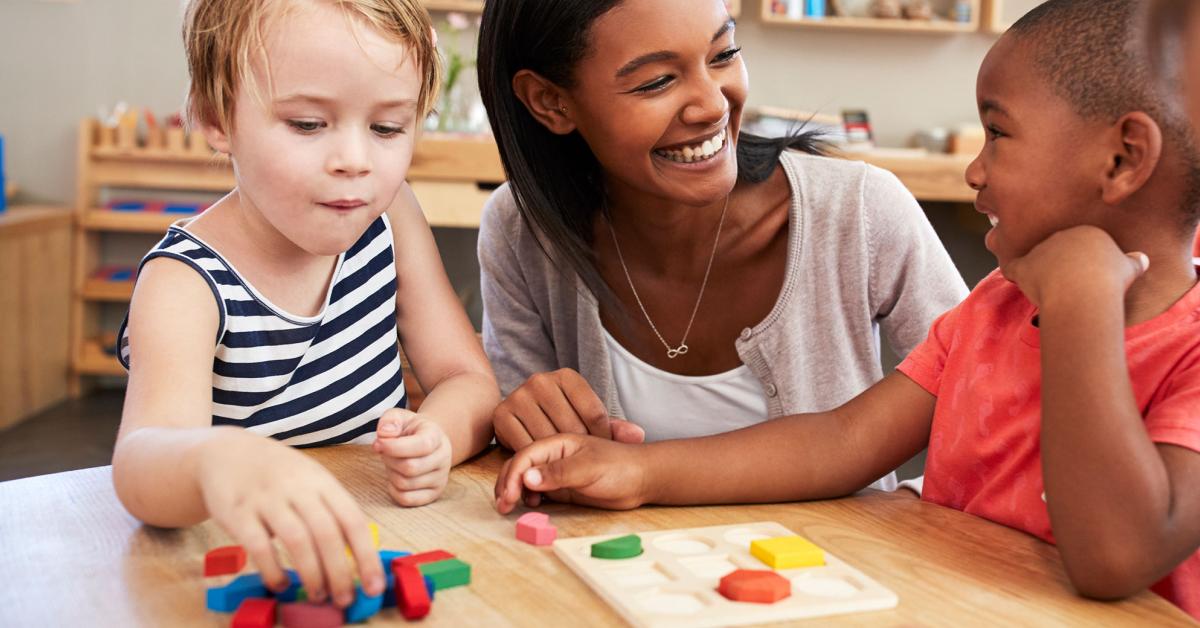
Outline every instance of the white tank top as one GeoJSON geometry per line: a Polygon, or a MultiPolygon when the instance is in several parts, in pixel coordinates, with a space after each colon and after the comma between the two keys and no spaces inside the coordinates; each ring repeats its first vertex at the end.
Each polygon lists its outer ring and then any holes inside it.
{"type": "Polygon", "coordinates": [[[644,428],[647,442],[704,436],[731,431],[763,422],[768,418],[767,398],[761,384],[746,365],[718,374],[706,376],[683,376],[661,370],[639,359],[622,346],[605,329],[604,336],[608,347],[613,378],[619,401],[629,420],[644,428]]]}

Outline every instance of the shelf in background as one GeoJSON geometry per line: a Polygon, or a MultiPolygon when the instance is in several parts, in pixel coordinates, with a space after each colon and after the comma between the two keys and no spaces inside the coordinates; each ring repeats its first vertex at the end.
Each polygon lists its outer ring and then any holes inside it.
{"type": "Polygon", "coordinates": [[[74,371],[80,375],[94,375],[123,376],[127,373],[115,356],[107,353],[102,349],[100,340],[92,338],[82,343],[74,364],[74,371]]]}
{"type": "Polygon", "coordinates": [[[194,215],[166,213],[153,213],[129,211],[117,211],[100,208],[96,208],[82,213],[81,225],[84,229],[94,231],[106,231],[165,234],[169,226],[178,220],[194,215]]]}
{"type": "Polygon", "coordinates": [[[134,285],[134,281],[124,280],[113,281],[102,279],[89,279],[83,284],[82,295],[85,300],[103,302],[128,302],[132,296],[134,285]]]}
{"type": "Polygon", "coordinates": [[[765,12],[762,19],[765,24],[802,28],[853,31],[878,31],[935,34],[970,33],[978,31],[979,26],[977,18],[965,23],[944,20],[927,21],[862,17],[834,17],[797,19],[765,12]]]}
{"type": "MultiPolygon", "coordinates": [[[[450,11],[473,12],[482,12],[483,8],[483,0],[424,0],[423,3],[429,11],[450,11]]],[[[741,0],[727,0],[730,12],[733,17],[737,17],[740,12],[741,0]]]]}

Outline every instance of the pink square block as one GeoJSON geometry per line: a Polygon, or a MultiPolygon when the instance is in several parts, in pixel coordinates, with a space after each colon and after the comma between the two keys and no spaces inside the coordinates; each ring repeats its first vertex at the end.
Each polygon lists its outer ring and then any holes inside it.
{"type": "Polygon", "coordinates": [[[536,512],[531,512],[523,515],[517,520],[516,537],[520,540],[533,545],[550,545],[555,539],[557,534],[556,527],[550,524],[548,515],[536,512]]]}

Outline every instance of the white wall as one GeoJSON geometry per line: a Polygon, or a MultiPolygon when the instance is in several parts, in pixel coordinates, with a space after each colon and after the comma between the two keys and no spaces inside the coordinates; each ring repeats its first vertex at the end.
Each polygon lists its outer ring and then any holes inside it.
{"type": "MultiPolygon", "coordinates": [[[[186,71],[179,31],[179,2],[167,0],[0,0],[0,131],[7,139],[7,175],[24,189],[23,200],[70,202],[73,194],[75,135],[78,119],[121,100],[164,114],[179,108],[186,86],[186,71]]],[[[828,32],[762,25],[758,18],[759,0],[745,1],[738,33],[751,74],[751,102],[836,113],[843,108],[865,108],[870,112],[878,140],[884,145],[903,145],[917,129],[975,121],[973,97],[975,72],[995,36],[982,34],[920,34],[828,32]]]]}

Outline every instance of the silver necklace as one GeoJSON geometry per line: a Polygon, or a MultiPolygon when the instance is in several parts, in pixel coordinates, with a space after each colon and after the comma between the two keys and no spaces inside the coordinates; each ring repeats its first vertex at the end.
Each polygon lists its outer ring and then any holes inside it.
{"type": "Polygon", "coordinates": [[[629,285],[637,303],[652,330],[666,349],[668,358],[672,359],[688,353],[689,348],[686,342],[704,294],[717,250],[724,221],[729,206],[731,194],[726,199],[719,220],[716,236],[707,266],[691,316],[679,345],[673,348],[665,339],[654,324],[643,303],[637,291],[626,264],[611,220],[606,220],[621,265],[629,285]]]}

